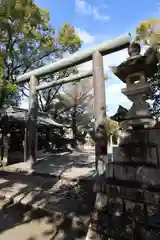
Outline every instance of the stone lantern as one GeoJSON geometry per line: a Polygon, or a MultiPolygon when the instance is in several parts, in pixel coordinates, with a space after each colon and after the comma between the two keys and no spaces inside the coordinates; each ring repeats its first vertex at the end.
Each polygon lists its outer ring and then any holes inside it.
{"type": "Polygon", "coordinates": [[[126,84],[126,88],[122,88],[122,93],[130,100],[133,102],[131,109],[129,110],[125,120],[125,128],[135,128],[140,126],[145,127],[152,127],[156,121],[152,117],[149,111],[149,105],[146,101],[151,93],[150,85],[148,81],[149,77],[153,76],[153,75],[157,70],[157,60],[156,53],[152,47],[149,47],[145,54],[142,56],[140,53],[141,49],[138,43],[133,42],[130,46],[128,50],[129,56],[130,56],[127,60],[122,63],[117,67],[111,67],[112,72],[121,80],[126,84]]]}
{"type": "MultiPolygon", "coordinates": [[[[125,206],[126,211],[130,212],[135,214],[135,208],[136,210],[138,205],[140,209],[136,214],[136,218],[139,221],[152,221],[153,226],[155,224],[157,213],[160,220],[159,206],[160,200],[160,192],[157,192],[156,188],[160,185],[160,145],[159,136],[157,136],[157,129],[153,129],[156,121],[150,113],[148,104],[146,101],[151,93],[149,78],[157,71],[157,62],[158,62],[155,50],[150,46],[144,55],[140,55],[140,45],[137,43],[132,43],[128,50],[129,58],[117,67],[111,67],[112,72],[121,80],[126,84],[126,88],[122,88],[122,93],[128,97],[133,103],[129,111],[125,115],[123,122],[124,124],[121,133],[119,146],[113,148],[113,163],[109,163],[107,166],[106,176],[113,187],[108,190],[110,195],[117,193],[122,205],[125,206]],[[147,205],[148,201],[151,205],[147,205]]],[[[140,230],[140,232],[144,234],[144,239],[148,239],[146,234],[148,234],[147,231],[140,230]]],[[[149,239],[156,239],[154,233],[152,233],[152,238],[149,239]]],[[[137,239],[143,239],[138,237],[137,239]]]]}
{"type": "Polygon", "coordinates": [[[113,149],[113,157],[116,161],[117,155],[120,161],[134,161],[139,162],[146,161],[159,161],[159,156],[157,148],[157,145],[153,144],[150,135],[149,129],[152,129],[156,123],[156,120],[152,116],[149,110],[149,105],[146,100],[148,100],[151,93],[151,89],[150,85],[149,80],[157,70],[157,56],[155,50],[150,46],[143,56],[140,54],[141,50],[140,45],[134,42],[128,47],[129,58],[125,61],[121,63],[118,67],[111,67],[111,69],[115,75],[125,83],[126,87],[121,90],[124,95],[133,102],[131,107],[125,116],[121,125],[123,129],[120,137],[120,141],[119,148],[113,149]],[[154,153],[154,160],[152,155],[151,152],[154,153]],[[149,131],[145,131],[146,128],[149,131]],[[121,154],[123,156],[121,159],[121,154]],[[119,153],[123,152],[123,154],[119,153]]]}

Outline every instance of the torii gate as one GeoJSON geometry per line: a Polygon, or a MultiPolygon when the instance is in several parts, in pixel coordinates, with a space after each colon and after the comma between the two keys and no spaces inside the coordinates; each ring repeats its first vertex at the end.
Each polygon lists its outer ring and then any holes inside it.
{"type": "Polygon", "coordinates": [[[16,80],[17,84],[24,84],[25,82],[29,82],[29,99],[28,124],[28,141],[29,145],[27,150],[28,152],[28,159],[32,163],[36,161],[36,139],[37,133],[36,129],[37,115],[38,106],[37,97],[37,91],[52,87],[58,85],[76,81],[80,80],[93,75],[94,101],[94,113],[96,121],[95,128],[98,132],[97,133],[96,156],[105,155],[107,156],[107,142],[105,129],[102,130],[103,120],[106,115],[105,90],[104,76],[103,61],[103,56],[123,49],[128,47],[130,43],[131,39],[131,35],[127,34],[106,42],[97,46],[86,51],[79,51],[65,58],[58,61],[26,73],[22,75],[18,76],[16,80]],[[79,64],[84,63],[91,60],[93,62],[92,66],[92,70],[82,73],[75,75],[70,76],[60,80],[51,82],[46,84],[38,85],[38,79],[42,76],[44,76],[51,73],[55,73],[62,70],[79,64]]]}
{"type": "MultiPolygon", "coordinates": [[[[102,44],[90,49],[86,51],[80,51],[73,54],[63,59],[51,64],[47,65],[24,74],[17,77],[17,84],[29,82],[29,99],[28,124],[28,140],[29,144],[28,149],[29,156],[28,160],[32,163],[36,161],[36,137],[37,133],[36,129],[37,115],[38,106],[37,97],[37,91],[52,87],[58,85],[80,80],[93,75],[94,102],[94,115],[96,120],[95,127],[95,133],[96,141],[95,146],[96,164],[97,170],[99,164],[101,169],[100,175],[103,176],[105,175],[105,168],[107,161],[107,129],[105,128],[104,119],[106,116],[105,89],[104,77],[103,60],[103,56],[123,49],[128,47],[131,41],[131,36],[132,35],[128,34],[106,42],[102,44]],[[51,73],[55,73],[64,69],[89,61],[92,60],[92,70],[85,73],[71,76],[60,80],[55,82],[55,81],[42,85],[38,85],[38,78],[46,75],[51,73]]],[[[99,209],[101,209],[105,206],[106,202],[106,195],[101,193],[97,193],[96,201],[95,206],[99,206],[99,209]]],[[[92,231],[92,223],[87,234],[86,240],[93,239],[99,240],[100,239],[96,233],[97,232],[92,231]]]]}

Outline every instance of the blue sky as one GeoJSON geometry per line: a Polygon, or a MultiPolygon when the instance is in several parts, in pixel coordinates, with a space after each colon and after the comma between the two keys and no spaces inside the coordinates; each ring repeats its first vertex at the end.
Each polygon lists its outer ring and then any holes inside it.
{"type": "MultiPolygon", "coordinates": [[[[128,32],[134,34],[136,25],[142,21],[152,17],[156,17],[160,14],[158,1],[154,0],[94,0],[36,0],[35,2],[42,8],[48,8],[50,11],[51,22],[56,29],[62,24],[67,23],[74,25],[78,33],[84,42],[82,48],[83,49],[113,38],[128,32]]],[[[119,104],[121,104],[126,107],[130,107],[130,102],[121,94],[120,89],[125,86],[121,82],[121,81],[111,74],[111,78],[106,84],[106,101],[109,111],[109,115],[113,114],[116,110],[119,104]]],[[[104,68],[106,73],[108,70],[108,66],[117,65],[126,59],[127,55],[126,49],[117,53],[104,57],[104,68]]],[[[81,66],[84,69],[90,67],[90,63],[87,63],[81,66]]]]}

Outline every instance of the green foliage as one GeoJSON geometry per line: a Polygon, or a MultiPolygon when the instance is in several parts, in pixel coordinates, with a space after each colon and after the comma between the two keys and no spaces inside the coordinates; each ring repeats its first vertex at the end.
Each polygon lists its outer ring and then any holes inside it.
{"type": "Polygon", "coordinates": [[[17,88],[17,85],[13,83],[8,81],[0,80],[0,87],[2,91],[2,88],[5,92],[6,90],[6,94],[10,94],[15,92],[17,88]]]}
{"type": "Polygon", "coordinates": [[[79,37],[76,33],[74,27],[69,25],[70,24],[65,24],[59,29],[59,33],[58,40],[59,42],[63,48],[63,49],[67,49],[69,53],[72,53],[78,50],[80,47],[82,43],[82,42],[79,37]]]}
{"type": "Polygon", "coordinates": [[[109,77],[106,73],[104,80],[106,80],[106,82],[109,78],[109,77]]]}
{"type": "Polygon", "coordinates": [[[106,122],[106,126],[108,139],[109,142],[111,138],[110,137],[110,136],[114,136],[117,137],[118,135],[119,126],[118,122],[113,120],[108,117],[107,116],[106,122]]]}
{"type": "Polygon", "coordinates": [[[16,91],[17,87],[17,85],[8,81],[6,81],[5,84],[5,89],[7,94],[14,93],[16,91]]]}
{"type": "Polygon", "coordinates": [[[151,112],[154,116],[159,117],[160,115],[160,66],[158,66],[158,70],[150,80],[151,88],[152,93],[150,98],[151,102],[150,107],[151,112]]]}
{"type": "Polygon", "coordinates": [[[145,42],[146,40],[151,44],[156,47],[160,44],[160,18],[152,18],[150,19],[149,19],[140,23],[137,27],[136,30],[137,36],[137,40],[141,41],[141,40],[145,42]]]}
{"type": "MultiPolygon", "coordinates": [[[[118,122],[113,120],[108,117],[106,117],[105,123],[106,123],[105,127],[107,132],[107,139],[109,143],[111,139],[111,136],[115,137],[116,138],[117,138],[119,129],[119,124],[118,122]]],[[[95,123],[95,119],[89,122],[89,130],[91,134],[91,137],[92,135],[94,140],[94,131],[95,123]]]]}
{"type": "Polygon", "coordinates": [[[35,4],[33,0],[13,0],[9,1],[5,0],[2,0],[0,11],[0,68],[5,80],[5,85],[3,83],[1,86],[1,90],[2,92],[2,87],[6,86],[4,90],[7,98],[7,94],[13,92],[17,94],[18,88],[16,91],[14,83],[17,75],[22,74],[34,68],[39,67],[49,62],[53,62],[56,58],[62,57],[65,52],[71,53],[77,50],[81,45],[81,41],[75,33],[73,26],[66,24],[64,24],[59,30],[57,34],[54,27],[50,25],[50,15],[48,9],[41,9],[35,4]],[[10,83],[9,85],[8,80],[10,83]]]}
{"type": "MultiPolygon", "coordinates": [[[[137,35],[137,40],[140,41],[142,40],[144,42],[147,40],[148,43],[150,44],[157,50],[159,50],[160,44],[160,18],[153,18],[151,19],[147,19],[149,20],[140,23],[139,26],[138,25],[136,29],[137,35]]],[[[150,82],[152,91],[152,94],[150,100],[151,100],[150,109],[153,115],[158,116],[160,115],[160,65],[159,63],[157,73],[156,73],[150,78],[150,82]]],[[[159,55],[159,52],[157,51],[157,55],[159,55]]]]}
{"type": "Polygon", "coordinates": [[[16,84],[14,84],[14,83],[7,80],[5,80],[4,75],[4,70],[1,66],[0,71],[0,107],[2,107],[5,102],[6,104],[5,100],[9,100],[7,99],[12,98],[11,95],[12,97],[15,93],[17,88],[16,84]]]}

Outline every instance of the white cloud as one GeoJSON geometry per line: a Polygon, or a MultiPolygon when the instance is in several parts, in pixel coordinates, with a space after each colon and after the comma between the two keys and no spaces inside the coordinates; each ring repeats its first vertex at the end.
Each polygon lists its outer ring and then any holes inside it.
{"type": "Polygon", "coordinates": [[[107,8],[105,6],[101,6],[99,7],[94,7],[93,12],[94,16],[96,20],[108,21],[110,18],[109,16],[100,14],[100,9],[103,8],[107,8]]]}
{"type": "Polygon", "coordinates": [[[110,19],[110,17],[101,13],[101,9],[105,9],[105,10],[107,9],[107,5],[104,4],[99,6],[93,6],[84,0],[75,0],[75,2],[76,10],[77,10],[81,13],[85,14],[86,15],[91,15],[97,20],[106,21],[110,19]]]}
{"type": "Polygon", "coordinates": [[[90,35],[87,31],[83,30],[82,30],[79,28],[75,28],[76,33],[78,34],[81,40],[82,40],[84,44],[93,44],[95,40],[95,36],[90,35]]]}
{"type": "Polygon", "coordinates": [[[83,13],[87,15],[90,14],[92,8],[91,5],[82,0],[75,0],[75,4],[76,8],[77,9],[83,13]]]}
{"type": "MultiPolygon", "coordinates": [[[[111,54],[108,55],[103,57],[104,73],[105,71],[105,73],[109,71],[109,67],[112,66],[116,66],[118,65],[125,60],[128,56],[127,50],[125,49],[126,50],[122,50],[118,52],[111,54]]],[[[92,61],[88,61],[90,62],[87,62],[83,64],[79,65],[79,71],[84,71],[88,70],[92,68],[92,61]]]]}
{"type": "Polygon", "coordinates": [[[109,85],[109,81],[112,82],[109,80],[107,84],[106,85],[106,102],[108,109],[108,113],[109,115],[113,115],[117,110],[118,106],[121,105],[126,108],[129,108],[132,104],[132,103],[125,95],[121,93],[121,89],[124,88],[125,88],[125,84],[123,82],[117,81],[117,83],[109,85]]]}
{"type": "Polygon", "coordinates": [[[75,27],[76,35],[77,33],[83,42],[83,46],[82,44],[83,51],[84,49],[88,49],[88,47],[101,43],[104,39],[108,39],[108,35],[106,34],[102,34],[100,33],[96,35],[93,35],[91,34],[87,31],[86,30],[79,27],[75,27]]]}
{"type": "Polygon", "coordinates": [[[118,98],[117,100],[117,96],[118,94],[118,97],[120,94],[120,101],[121,103],[125,103],[129,100],[122,94],[121,96],[121,90],[121,89],[125,87],[125,84],[122,82],[118,82],[120,83],[115,84],[117,83],[113,84],[109,85],[110,84],[105,84],[107,85],[106,94],[107,103],[112,105],[117,104],[117,101],[118,99],[118,103],[119,101],[119,97],[118,98]]]}
{"type": "MultiPolygon", "coordinates": [[[[121,89],[126,87],[124,83],[113,74],[111,72],[111,79],[109,79],[106,83],[106,89],[105,87],[106,95],[106,102],[108,109],[108,113],[109,115],[113,115],[117,110],[118,106],[121,105],[126,108],[129,108],[131,105],[131,103],[125,95],[121,93],[121,89]]],[[[108,66],[117,66],[122,62],[128,57],[127,49],[125,49],[118,52],[108,55],[104,57],[104,70],[107,74],[108,66]]]]}
{"type": "Polygon", "coordinates": [[[155,9],[154,15],[159,17],[160,11],[160,1],[158,1],[155,6],[156,10],[155,9]]]}

